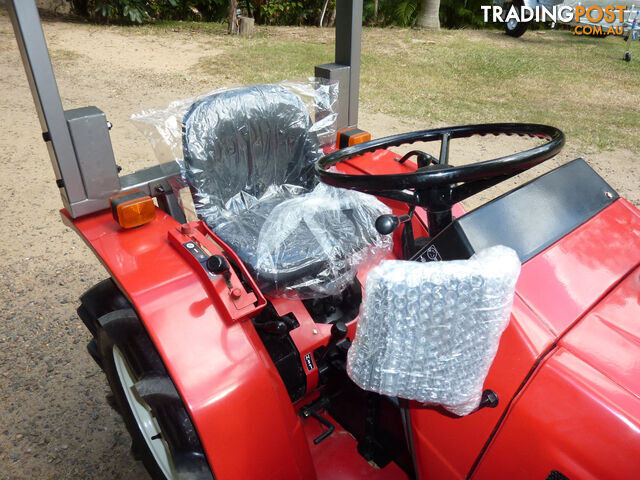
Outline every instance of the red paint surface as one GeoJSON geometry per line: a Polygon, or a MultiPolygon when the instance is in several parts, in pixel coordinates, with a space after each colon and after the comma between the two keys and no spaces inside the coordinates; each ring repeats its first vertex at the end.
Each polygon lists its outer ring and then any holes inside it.
{"type": "MultiPolygon", "coordinates": [[[[640,474],[640,400],[623,387],[564,348],[559,347],[539,369],[526,388],[516,400],[496,438],[481,461],[473,479],[513,478],[524,479],[545,479],[553,469],[572,479],[636,479],[640,474]]],[[[640,312],[636,306],[636,315],[640,312]]]]}
{"type": "MultiPolygon", "coordinates": [[[[605,457],[616,460],[620,473],[637,473],[637,446],[639,385],[638,274],[629,274],[640,262],[640,213],[623,199],[619,200],[523,266],[511,319],[484,387],[498,392],[500,405],[460,419],[414,404],[411,411],[413,441],[420,478],[462,478],[467,474],[496,426],[497,434],[475,472],[480,478],[502,478],[508,475],[546,477],[550,464],[566,462],[569,477],[607,476],[600,463],[605,457]],[[611,445],[596,438],[593,450],[584,446],[589,435],[605,437],[611,445]],[[547,359],[527,378],[543,355],[547,359]],[[539,467],[534,465],[537,457],[547,459],[539,467]],[[616,432],[623,432],[617,440],[611,436],[616,432]]],[[[67,222],[77,229],[136,307],[190,412],[217,479],[368,478],[381,474],[359,458],[352,437],[342,430],[316,447],[308,439],[318,434],[319,426],[299,419],[276,370],[249,320],[230,319],[225,302],[220,302],[207,279],[168,240],[168,231],[174,231],[179,224],[159,210],[157,220],[134,230],[122,230],[106,212],[67,222]]],[[[277,300],[273,303],[279,314],[294,313],[301,326],[290,334],[302,356],[327,342],[330,326],[314,324],[300,301],[277,300]]],[[[345,171],[368,173],[395,173],[416,169],[414,164],[399,165],[390,152],[377,152],[341,167],[345,171]]],[[[413,227],[424,235],[424,210],[418,209],[413,227]]],[[[317,372],[308,372],[307,385],[310,396],[317,383],[317,372]]],[[[406,212],[406,206],[388,201],[396,213],[406,212]]],[[[349,337],[354,337],[356,321],[349,323],[349,337]]],[[[358,272],[362,282],[370,266],[358,272]]],[[[453,215],[464,214],[457,205],[453,215]]],[[[395,478],[396,472],[379,478],[395,478]]]]}
{"type": "Polygon", "coordinates": [[[177,222],[163,212],[158,210],[157,219],[143,227],[126,231],[119,227],[108,212],[74,220],[75,227],[86,240],[122,289],[129,297],[142,319],[192,417],[215,475],[220,479],[271,478],[286,479],[316,478],[304,431],[281,380],[250,321],[231,322],[226,320],[219,303],[214,302],[206,282],[169,242],[167,233],[178,226],[177,222]]]}
{"type": "MultiPolygon", "coordinates": [[[[500,401],[496,409],[484,409],[465,418],[448,417],[433,409],[415,405],[411,412],[415,450],[422,478],[465,478],[508,404],[538,360],[553,346],[557,339],[574,325],[640,262],[640,212],[623,199],[617,201],[562,239],[524,264],[518,281],[511,320],[501,339],[499,350],[484,385],[498,394],[500,401]]],[[[640,358],[640,351],[628,347],[624,353],[613,343],[607,354],[603,354],[597,338],[592,338],[591,344],[582,350],[584,358],[597,364],[605,357],[616,372],[621,370],[614,360],[629,364],[632,357],[640,358]]],[[[631,329],[627,313],[616,312],[612,323],[622,322],[624,329],[631,329]]],[[[577,335],[583,331],[580,325],[566,337],[573,340],[573,345],[582,343],[585,339],[577,335]]],[[[626,301],[637,304],[638,295],[631,292],[629,287],[624,293],[626,301]]],[[[552,399],[555,392],[548,390],[547,395],[552,399]]],[[[640,314],[633,317],[637,326],[640,314]]],[[[591,329],[584,336],[592,335],[595,330],[591,329]]],[[[633,343],[628,335],[625,341],[633,343]]],[[[607,409],[606,405],[593,407],[607,409]]],[[[584,410],[583,415],[591,414],[584,410]]]]}

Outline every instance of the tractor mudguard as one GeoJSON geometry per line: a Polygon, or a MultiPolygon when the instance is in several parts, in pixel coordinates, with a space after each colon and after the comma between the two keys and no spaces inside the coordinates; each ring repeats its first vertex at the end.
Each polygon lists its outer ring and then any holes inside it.
{"type": "Polygon", "coordinates": [[[135,308],[169,372],[198,432],[204,449],[216,478],[248,478],[309,479],[316,478],[305,434],[280,377],[249,320],[232,321],[223,313],[224,303],[213,298],[214,291],[208,288],[202,275],[169,240],[169,232],[179,228],[179,223],[159,209],[156,220],[139,228],[124,230],[113,220],[110,212],[106,211],[73,220],[66,210],[61,210],[63,221],[78,233],[101,261],[119,287],[135,308]]]}

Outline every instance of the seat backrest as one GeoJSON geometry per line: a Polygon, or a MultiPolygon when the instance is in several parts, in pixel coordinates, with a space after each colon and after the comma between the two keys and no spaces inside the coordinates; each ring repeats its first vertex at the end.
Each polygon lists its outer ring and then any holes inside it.
{"type": "Polygon", "coordinates": [[[206,216],[207,210],[221,208],[232,197],[242,191],[258,198],[271,185],[291,184],[311,188],[315,183],[313,168],[314,162],[323,154],[316,135],[309,131],[312,121],[301,99],[294,93],[278,85],[257,85],[224,91],[210,95],[195,102],[183,117],[183,147],[186,178],[194,191],[194,198],[199,216],[206,216]]]}

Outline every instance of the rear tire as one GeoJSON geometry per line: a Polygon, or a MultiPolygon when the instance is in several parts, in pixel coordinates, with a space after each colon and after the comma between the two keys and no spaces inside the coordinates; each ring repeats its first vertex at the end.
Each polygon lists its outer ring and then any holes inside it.
{"type": "Polygon", "coordinates": [[[137,460],[141,460],[153,479],[170,480],[183,478],[209,480],[214,478],[203,451],[198,435],[185,407],[162,361],[139,318],[126,299],[112,282],[108,285],[103,282],[83,295],[81,308],[84,322],[92,325],[95,335],[93,342],[98,357],[97,361],[105,373],[112,392],[116,409],[120,414],[132,439],[132,453],[137,460]],[[91,294],[92,290],[103,295],[108,293],[121,298],[105,298],[101,301],[91,294]],[[109,306],[114,307],[129,306],[104,313],[109,306]],[[96,313],[101,315],[96,319],[91,317],[96,313]]]}
{"type": "MultiPolygon", "coordinates": [[[[528,28],[528,22],[520,22],[513,20],[511,20],[504,23],[506,35],[516,38],[521,37],[525,33],[528,28]]],[[[514,1],[510,4],[505,5],[505,11],[509,12],[513,6],[514,7],[521,12],[520,7],[524,5],[523,0],[512,0],[514,1]]]]}

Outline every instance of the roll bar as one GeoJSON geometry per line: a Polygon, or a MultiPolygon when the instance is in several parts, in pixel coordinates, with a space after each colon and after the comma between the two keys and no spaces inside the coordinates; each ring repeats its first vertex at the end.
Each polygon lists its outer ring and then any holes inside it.
{"type": "MultiPolygon", "coordinates": [[[[9,0],[7,6],[42,129],[42,136],[47,146],[63,204],[71,216],[75,218],[109,208],[109,197],[118,193],[138,189],[162,200],[171,212],[180,212],[172,187],[173,179],[179,175],[178,165],[174,162],[158,165],[124,176],[119,176],[109,133],[110,126],[103,111],[94,106],[64,110],[53,71],[35,0],[9,0]]],[[[338,129],[357,125],[360,64],[360,50],[363,0],[337,0],[335,62],[315,67],[316,76],[340,82],[338,105],[338,129]]]]}

